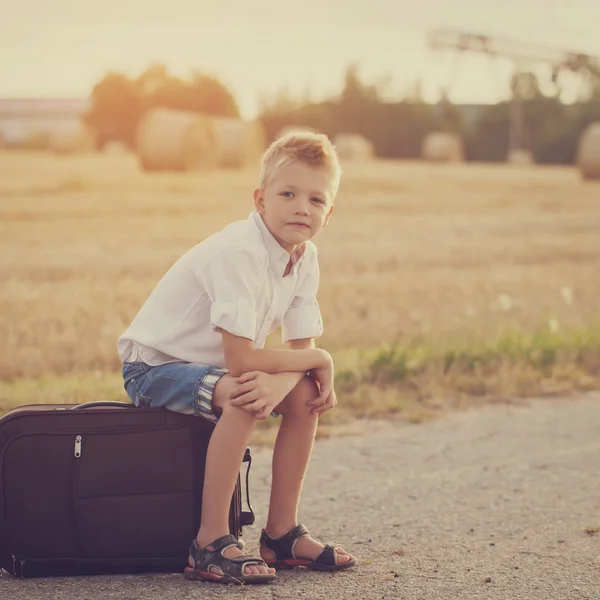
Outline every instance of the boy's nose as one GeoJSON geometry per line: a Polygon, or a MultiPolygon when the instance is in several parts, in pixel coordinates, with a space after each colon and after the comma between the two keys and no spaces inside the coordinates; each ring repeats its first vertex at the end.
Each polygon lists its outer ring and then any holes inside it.
{"type": "Polygon", "coordinates": [[[295,212],[298,214],[308,214],[308,201],[304,200],[299,200],[296,204],[295,208],[295,212]]]}

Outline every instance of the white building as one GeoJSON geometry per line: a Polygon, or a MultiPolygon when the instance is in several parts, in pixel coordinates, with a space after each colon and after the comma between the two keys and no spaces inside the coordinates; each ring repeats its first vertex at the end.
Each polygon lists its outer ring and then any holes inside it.
{"type": "Polygon", "coordinates": [[[79,128],[81,118],[91,104],[91,99],[87,98],[58,99],[44,98],[0,99],[0,137],[7,146],[18,144],[33,135],[44,134],[69,133],[75,131],[79,128]]]}

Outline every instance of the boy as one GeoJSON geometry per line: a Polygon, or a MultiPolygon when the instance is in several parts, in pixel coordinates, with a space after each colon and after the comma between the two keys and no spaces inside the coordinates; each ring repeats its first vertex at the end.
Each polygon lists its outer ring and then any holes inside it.
{"type": "Polygon", "coordinates": [[[316,246],[310,241],[329,221],[342,172],[334,149],[326,135],[293,131],[272,143],[262,158],[260,187],[254,191],[254,209],[246,221],[236,221],[189,250],[164,275],[118,343],[126,392],[137,406],[159,406],[205,418],[216,423],[207,452],[200,530],[192,543],[186,577],[190,579],[208,579],[226,583],[263,583],[275,580],[275,569],[302,565],[311,569],[333,571],[355,566],[356,559],[337,546],[319,544],[296,519],[303,480],[313,446],[318,417],[336,405],[331,355],[315,346],[313,340],[322,334],[322,321],[316,298],[319,276],[316,246]],[[255,423],[273,413],[283,415],[274,450],[272,485],[268,518],[260,539],[260,558],[245,556],[237,539],[229,534],[228,521],[229,506],[242,458],[255,423]],[[267,335],[279,325],[290,349],[263,349],[267,335]]]}

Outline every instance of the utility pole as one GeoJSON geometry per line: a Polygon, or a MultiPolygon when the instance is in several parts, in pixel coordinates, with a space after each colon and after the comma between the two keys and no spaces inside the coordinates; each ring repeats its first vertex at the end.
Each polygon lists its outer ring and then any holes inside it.
{"type": "Polygon", "coordinates": [[[578,52],[561,50],[530,43],[473,33],[442,29],[433,31],[428,34],[428,43],[432,50],[454,50],[460,53],[465,52],[483,53],[491,57],[499,56],[511,59],[514,65],[512,96],[509,115],[509,157],[516,152],[524,150],[523,101],[528,92],[525,88],[529,82],[523,64],[546,64],[552,67],[552,82],[556,83],[559,75],[563,70],[590,76],[600,76],[600,58],[578,52]]]}

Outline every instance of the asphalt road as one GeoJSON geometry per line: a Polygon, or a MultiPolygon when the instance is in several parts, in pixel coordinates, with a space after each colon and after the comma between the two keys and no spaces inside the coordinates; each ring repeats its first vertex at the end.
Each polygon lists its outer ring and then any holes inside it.
{"type": "MultiPolygon", "coordinates": [[[[334,574],[303,571],[281,572],[277,582],[263,586],[234,587],[217,584],[187,582],[179,574],[19,580],[6,576],[0,579],[0,597],[4,600],[142,599],[147,600],[207,598],[307,599],[394,598],[410,600],[470,599],[519,600],[600,600],[600,532],[594,530],[600,526],[600,392],[575,399],[532,401],[526,404],[490,406],[417,426],[393,422],[366,424],[364,435],[333,438],[317,442],[305,486],[301,519],[322,540],[341,542],[362,561],[356,569],[334,574]]],[[[254,451],[251,495],[258,522],[244,532],[249,549],[256,550],[259,531],[265,516],[268,493],[270,452],[254,451]]]]}

